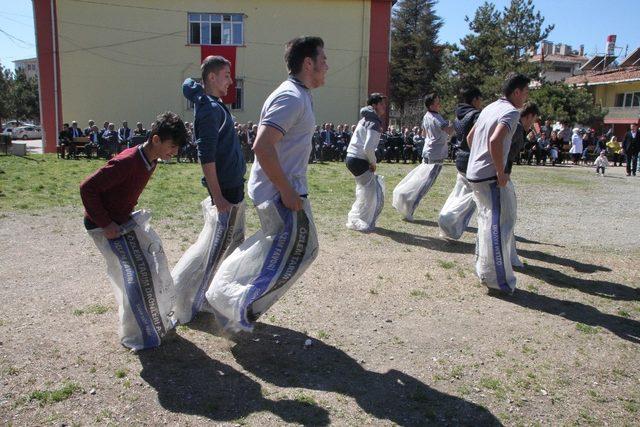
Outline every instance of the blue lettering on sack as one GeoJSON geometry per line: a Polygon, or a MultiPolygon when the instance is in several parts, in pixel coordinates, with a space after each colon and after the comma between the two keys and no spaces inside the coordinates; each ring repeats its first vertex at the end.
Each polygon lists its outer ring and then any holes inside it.
{"type": "Polygon", "coordinates": [[[145,306],[144,299],[142,294],[138,277],[126,238],[127,234],[136,232],[130,230],[130,232],[115,239],[109,240],[109,244],[113,252],[119,260],[121,268],[123,274],[124,290],[132,312],[135,318],[142,335],[144,348],[157,347],[160,343],[160,338],[157,331],[154,327],[153,322],[145,306]]]}
{"type": "Polygon", "coordinates": [[[497,185],[497,182],[492,182],[490,186],[492,205],[491,238],[496,276],[497,283],[501,290],[509,292],[512,291],[506,281],[506,274],[502,249],[501,229],[500,225],[501,213],[500,189],[497,185]]]}

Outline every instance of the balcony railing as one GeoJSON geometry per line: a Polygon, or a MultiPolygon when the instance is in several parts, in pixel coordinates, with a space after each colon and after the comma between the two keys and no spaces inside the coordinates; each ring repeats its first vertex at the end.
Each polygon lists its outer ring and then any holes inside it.
{"type": "Polygon", "coordinates": [[[604,107],[609,111],[605,117],[607,119],[621,119],[636,118],[636,119],[640,117],[640,107],[604,107]]]}

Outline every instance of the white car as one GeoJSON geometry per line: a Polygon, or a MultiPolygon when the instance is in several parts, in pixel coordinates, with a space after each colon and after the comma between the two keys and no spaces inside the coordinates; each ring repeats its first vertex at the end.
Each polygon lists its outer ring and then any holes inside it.
{"type": "Polygon", "coordinates": [[[42,135],[41,126],[30,125],[28,126],[22,126],[12,129],[12,139],[20,139],[24,140],[31,139],[41,139],[42,135]]]}

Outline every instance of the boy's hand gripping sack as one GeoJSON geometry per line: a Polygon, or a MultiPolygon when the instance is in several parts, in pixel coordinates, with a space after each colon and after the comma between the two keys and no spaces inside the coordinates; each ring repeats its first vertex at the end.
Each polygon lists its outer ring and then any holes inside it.
{"type": "Polygon", "coordinates": [[[228,257],[223,261],[214,277],[206,297],[224,328],[233,331],[252,331],[254,321],[277,301],[304,272],[317,256],[318,250],[318,241],[309,201],[304,198],[302,210],[295,212],[285,208],[280,200],[266,201],[256,207],[261,224],[261,229],[243,243],[228,257]]]}
{"type": "Polygon", "coordinates": [[[105,238],[102,229],[98,228],[88,231],[107,263],[107,272],[118,304],[119,318],[119,334],[121,342],[126,347],[137,350],[159,346],[166,333],[175,326],[172,310],[175,300],[175,291],[160,237],[150,228],[149,221],[152,215],[147,211],[137,211],[132,214],[132,219],[121,227],[121,236],[111,240],[105,238]]]}
{"type": "Polygon", "coordinates": [[[476,206],[473,197],[473,191],[469,183],[465,177],[458,172],[455,186],[440,212],[438,220],[439,227],[445,236],[452,239],[459,239],[467,227],[475,211],[476,206]]]}
{"type": "Polygon", "coordinates": [[[347,228],[359,231],[370,231],[374,229],[376,221],[381,212],[384,205],[384,177],[377,175],[370,171],[368,171],[355,178],[356,182],[356,198],[348,215],[346,226],[347,228]]]}
{"type": "Polygon", "coordinates": [[[392,205],[404,218],[410,221],[413,220],[413,215],[419,203],[429,190],[438,176],[442,168],[442,162],[434,163],[422,163],[407,174],[399,184],[394,188],[392,205]]]}
{"type": "Polygon", "coordinates": [[[245,202],[233,205],[229,212],[219,213],[216,207],[211,205],[211,199],[208,197],[201,202],[204,219],[204,226],[195,243],[185,252],[172,271],[172,276],[175,284],[177,300],[174,309],[176,320],[182,324],[188,323],[199,311],[212,311],[205,299],[205,294],[220,263],[244,241],[245,217],[245,202]]]}

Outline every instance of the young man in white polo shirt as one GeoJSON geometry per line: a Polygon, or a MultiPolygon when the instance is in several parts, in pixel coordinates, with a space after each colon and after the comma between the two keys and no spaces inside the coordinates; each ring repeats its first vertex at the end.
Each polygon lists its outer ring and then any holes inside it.
{"type": "Polygon", "coordinates": [[[207,294],[207,298],[219,315],[226,328],[234,330],[252,330],[253,322],[279,298],[309,266],[318,253],[317,238],[308,200],[307,168],[315,125],[311,90],[323,85],[328,68],[323,41],[320,37],[304,36],[292,40],[286,45],[285,60],[290,75],[266,100],[261,111],[258,132],[253,147],[255,157],[248,184],[248,194],[256,206],[262,229],[251,237],[222,264],[207,294]]]}
{"type": "Polygon", "coordinates": [[[467,178],[473,189],[473,197],[478,207],[478,232],[476,252],[476,274],[487,287],[511,294],[515,290],[516,280],[511,263],[512,241],[514,237],[513,231],[515,224],[515,193],[508,174],[505,170],[512,138],[520,119],[519,109],[523,106],[529,96],[529,78],[521,74],[511,74],[504,83],[502,89],[503,97],[485,107],[467,137],[471,149],[467,171],[467,178]]]}
{"type": "Polygon", "coordinates": [[[515,290],[516,280],[512,267],[510,258],[515,220],[515,193],[509,174],[505,171],[513,135],[516,130],[520,115],[518,109],[522,107],[528,98],[530,79],[522,74],[511,74],[503,84],[503,97],[492,103],[483,109],[476,123],[469,133],[467,139],[471,148],[467,170],[467,179],[473,189],[475,202],[478,208],[478,229],[476,253],[476,273],[485,286],[510,294],[515,290]]]}

